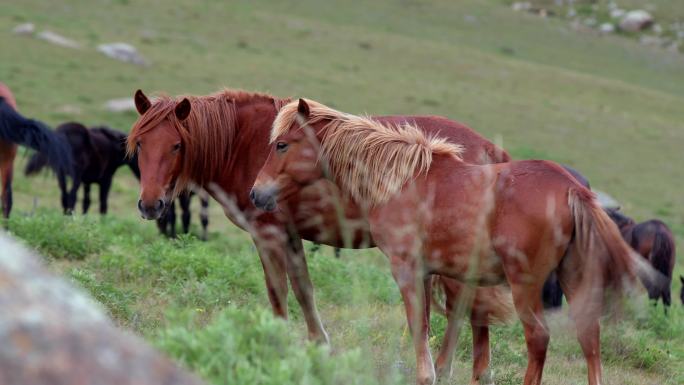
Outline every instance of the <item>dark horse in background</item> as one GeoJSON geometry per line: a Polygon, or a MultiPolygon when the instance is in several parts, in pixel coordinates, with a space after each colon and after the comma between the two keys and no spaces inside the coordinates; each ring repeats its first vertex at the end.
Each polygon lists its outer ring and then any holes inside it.
{"type": "Polygon", "coordinates": [[[625,241],[651,264],[656,270],[667,278],[658,284],[644,283],[650,299],[657,301],[661,299],[666,307],[671,306],[671,288],[672,276],[675,260],[675,244],[673,234],[667,225],[660,220],[654,219],[643,222],[637,223],[631,218],[625,215],[617,209],[607,209],[606,212],[617,225],[625,241]]]}
{"type": "MultiPolygon", "coordinates": [[[[661,297],[665,306],[671,306],[671,287],[672,275],[675,259],[675,245],[672,233],[665,223],[656,219],[637,224],[632,218],[625,216],[619,209],[609,208],[605,210],[618,227],[624,240],[659,272],[668,278],[658,283],[643,282],[648,291],[649,298],[658,301],[661,297]]],[[[543,302],[545,309],[561,308],[563,293],[554,271],[545,283],[543,290],[543,302]]],[[[589,181],[577,171],[567,166],[563,166],[578,182],[590,189],[589,181]]],[[[684,287],[681,294],[684,304],[684,287]]],[[[684,278],[681,279],[684,285],[684,278]]]]}
{"type": "MultiPolygon", "coordinates": [[[[71,214],[76,208],[78,190],[82,184],[84,192],[82,207],[82,212],[86,215],[91,205],[90,190],[92,184],[99,184],[99,202],[100,213],[104,215],[108,210],[108,198],[114,175],[118,168],[125,165],[129,167],[138,180],[140,173],[137,163],[137,159],[127,157],[125,146],[127,135],[122,132],[106,127],[98,127],[88,128],[78,122],[69,122],[61,125],[56,130],[59,136],[64,137],[70,146],[72,159],[74,159],[72,185],[70,190],[67,185],[67,175],[63,172],[58,171],[57,176],[61,194],[61,203],[65,214],[71,214]]],[[[164,217],[163,215],[157,222],[158,227],[163,234],[172,237],[176,237],[175,222],[175,208],[172,204],[164,217]]],[[[43,153],[36,153],[30,158],[25,170],[26,175],[38,174],[49,161],[43,153]]],[[[187,192],[179,196],[180,205],[183,211],[182,215],[184,232],[189,232],[190,214],[190,198],[193,192],[187,192]]],[[[206,199],[202,199],[202,212],[201,219],[203,227],[202,238],[206,239],[206,228],[207,224],[206,207],[208,203],[206,199]]]]}
{"type": "MultiPolygon", "coordinates": [[[[108,197],[114,174],[118,168],[126,164],[136,173],[136,167],[127,159],[123,147],[126,137],[124,133],[105,127],[88,128],[77,122],[68,122],[57,127],[57,133],[66,139],[70,145],[74,164],[74,170],[71,188],[67,187],[67,177],[64,173],[58,172],[57,177],[61,193],[61,203],[65,214],[71,214],[76,208],[78,190],[83,185],[84,192],[82,210],[84,214],[88,212],[91,203],[90,190],[92,184],[99,184],[99,208],[101,214],[106,214],[108,210],[108,197]]],[[[25,175],[32,175],[39,172],[46,165],[46,158],[41,154],[34,154],[26,165],[25,175]]]]}
{"type": "Polygon", "coordinates": [[[12,191],[11,187],[13,175],[13,165],[17,150],[17,145],[23,145],[42,153],[49,165],[57,171],[66,174],[72,174],[72,161],[68,143],[58,136],[44,124],[36,120],[26,118],[17,112],[17,108],[15,98],[7,86],[0,82],[0,175],[2,179],[2,190],[1,194],[2,204],[2,213],[4,218],[8,218],[12,207],[12,191]]]}

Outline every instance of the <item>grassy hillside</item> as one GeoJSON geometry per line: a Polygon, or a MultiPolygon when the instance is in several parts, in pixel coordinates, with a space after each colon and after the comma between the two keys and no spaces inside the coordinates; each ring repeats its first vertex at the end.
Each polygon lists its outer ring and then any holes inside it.
{"type": "MultiPolygon", "coordinates": [[[[354,113],[419,113],[440,114],[465,122],[507,148],[516,158],[543,158],[564,162],[582,171],[597,188],[614,195],[637,220],[659,217],[673,227],[680,245],[684,239],[684,56],[646,47],[618,36],[600,37],[578,33],[562,21],[513,12],[503,1],[288,1],[236,2],[176,0],[62,1],[21,0],[0,3],[0,79],[14,90],[22,113],[55,124],[71,120],[128,130],[137,115],[108,113],[101,106],[107,99],[130,96],[138,87],[148,92],[208,94],[224,86],[271,92],[281,96],[306,96],[354,113]],[[96,51],[96,44],[118,41],[133,43],[152,64],[147,68],[110,60],[96,51]],[[34,22],[38,30],[49,29],[82,43],[80,51],[58,47],[36,39],[11,35],[11,28],[22,22],[34,22]]],[[[345,251],[337,261],[328,248],[309,254],[316,293],[332,343],[334,366],[326,353],[303,343],[303,327],[296,301],[289,299],[293,320],[285,327],[269,318],[258,258],[247,236],[225,221],[217,204],[212,206],[209,243],[187,236],[173,243],[158,238],[154,224],[142,221],[135,210],[137,183],[126,169],[117,174],[110,204],[112,215],[66,218],[59,215],[57,185],[50,175],[28,179],[19,174],[25,160],[18,160],[15,183],[15,210],[9,229],[49,255],[53,267],[80,283],[108,307],[121,325],[134,329],[215,383],[291,382],[390,383],[411,370],[413,356],[398,295],[383,257],[375,251],[345,251]],[[243,336],[274,342],[271,350],[259,350],[243,336]],[[279,369],[256,380],[245,375],[276,364],[279,369]],[[244,368],[234,381],[221,364],[244,368]],[[278,347],[292,345],[291,351],[277,353],[278,347]]],[[[679,303],[667,320],[638,299],[624,322],[607,326],[603,336],[606,384],[684,383],[684,311],[679,303]]],[[[565,315],[553,315],[551,348],[545,379],[547,384],[572,384],[585,382],[585,365],[565,315]]],[[[520,383],[525,363],[525,349],[519,324],[495,328],[493,363],[497,384],[520,383]]],[[[469,348],[460,349],[454,383],[463,383],[469,374],[469,348]]],[[[662,1],[672,13],[684,14],[678,0],[662,1]]],[[[436,316],[433,327],[438,336],[445,323],[436,316]]],[[[679,260],[675,273],[684,273],[684,263],[679,260]]],[[[678,295],[679,280],[672,286],[678,295]]]]}

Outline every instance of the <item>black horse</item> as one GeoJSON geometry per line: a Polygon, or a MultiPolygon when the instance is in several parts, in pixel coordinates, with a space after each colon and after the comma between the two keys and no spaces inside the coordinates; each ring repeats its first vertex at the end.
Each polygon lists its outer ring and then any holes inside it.
{"type": "Polygon", "coordinates": [[[672,276],[675,260],[675,244],[673,234],[667,225],[660,220],[654,219],[643,222],[637,223],[631,218],[626,216],[617,209],[607,209],[606,212],[617,225],[624,239],[632,248],[649,262],[652,267],[666,278],[660,282],[655,283],[643,281],[650,299],[657,301],[661,299],[666,307],[671,306],[671,288],[672,276]]]}
{"type": "Polygon", "coordinates": [[[13,165],[17,150],[17,145],[22,145],[37,150],[45,158],[45,164],[49,164],[52,168],[61,173],[72,175],[72,160],[69,145],[63,138],[57,135],[44,124],[36,120],[26,118],[17,112],[13,106],[14,102],[6,100],[2,95],[10,95],[7,88],[0,87],[0,91],[5,91],[0,93],[0,173],[2,177],[2,211],[3,217],[8,218],[12,207],[12,191],[11,186],[13,174],[13,165]]]}
{"type": "MultiPolygon", "coordinates": [[[[70,144],[72,157],[74,161],[73,168],[74,169],[71,188],[67,189],[67,176],[62,172],[56,172],[61,193],[61,203],[65,214],[71,214],[76,208],[78,190],[82,183],[84,192],[82,210],[84,214],[88,212],[91,203],[90,190],[92,184],[99,184],[99,208],[101,214],[106,214],[108,209],[108,197],[114,174],[119,167],[127,164],[135,173],[135,168],[127,158],[124,145],[127,134],[105,127],[97,127],[89,129],[80,123],[70,122],[58,126],[57,131],[70,144]]],[[[32,156],[26,166],[25,175],[31,175],[37,173],[46,165],[46,159],[42,154],[38,153],[32,156]]]]}
{"type": "MultiPolygon", "coordinates": [[[[104,215],[108,209],[108,197],[114,175],[118,168],[125,165],[129,167],[139,180],[140,173],[137,163],[137,159],[128,157],[126,151],[126,134],[122,132],[106,127],[95,127],[89,129],[80,123],[69,122],[61,125],[57,128],[57,132],[60,137],[65,138],[71,149],[70,154],[74,161],[71,189],[67,189],[67,176],[64,172],[58,171],[57,176],[60,189],[62,206],[65,214],[69,214],[75,211],[78,191],[82,183],[84,192],[82,210],[85,215],[88,211],[91,203],[90,194],[90,188],[93,183],[99,185],[99,191],[100,213],[104,215]]],[[[176,236],[175,224],[176,212],[173,204],[165,215],[158,220],[158,227],[163,234],[172,237],[176,236]]],[[[40,153],[36,153],[30,159],[25,170],[26,175],[31,175],[39,172],[47,163],[47,157],[40,153]]],[[[182,209],[183,231],[189,232],[190,214],[189,208],[191,193],[184,193],[178,198],[182,209]]],[[[208,205],[207,197],[201,197],[202,207],[201,220],[203,228],[202,238],[206,239],[206,228],[208,224],[206,209],[208,205]]]]}

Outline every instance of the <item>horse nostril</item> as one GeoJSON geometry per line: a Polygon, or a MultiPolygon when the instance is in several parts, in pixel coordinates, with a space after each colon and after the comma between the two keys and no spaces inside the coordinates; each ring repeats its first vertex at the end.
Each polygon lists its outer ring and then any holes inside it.
{"type": "Polygon", "coordinates": [[[142,205],[142,200],[139,199],[137,205],[137,206],[140,212],[141,211],[143,210],[142,205]]]}
{"type": "Polygon", "coordinates": [[[156,210],[158,210],[158,211],[162,209],[163,209],[164,205],[164,201],[160,199],[160,200],[157,201],[156,210]]]}
{"type": "Polygon", "coordinates": [[[254,189],[253,188],[250,192],[249,197],[252,202],[255,202],[256,196],[254,189]]]}

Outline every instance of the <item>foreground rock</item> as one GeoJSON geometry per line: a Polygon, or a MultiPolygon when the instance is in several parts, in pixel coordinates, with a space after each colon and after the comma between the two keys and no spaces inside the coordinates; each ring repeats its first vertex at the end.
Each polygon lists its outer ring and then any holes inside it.
{"type": "Polygon", "coordinates": [[[147,61],[141,56],[135,47],[129,44],[120,42],[118,43],[102,44],[97,47],[98,51],[113,59],[138,65],[148,65],[147,61]]]}
{"type": "Polygon", "coordinates": [[[180,369],[137,337],[118,330],[106,316],[98,304],[63,280],[47,272],[36,257],[5,235],[0,235],[0,309],[0,338],[3,342],[0,346],[0,384],[13,385],[29,384],[34,385],[62,385],[85,384],[114,385],[201,385],[198,379],[180,369]]]}
{"type": "Polygon", "coordinates": [[[650,13],[643,10],[634,10],[626,13],[622,18],[619,24],[620,29],[624,31],[633,32],[638,32],[646,29],[652,26],[654,22],[654,20],[650,13]]]}

